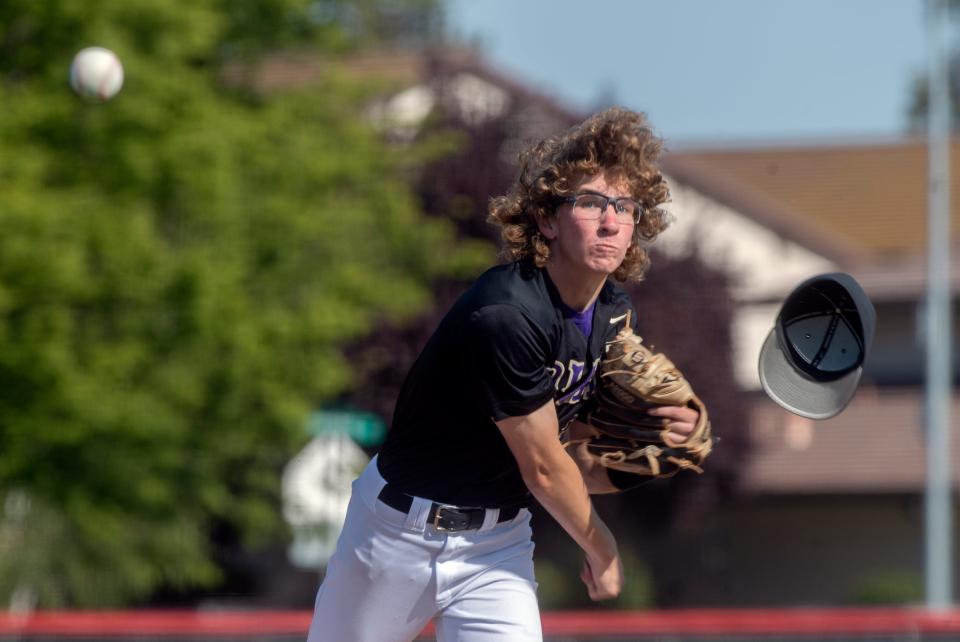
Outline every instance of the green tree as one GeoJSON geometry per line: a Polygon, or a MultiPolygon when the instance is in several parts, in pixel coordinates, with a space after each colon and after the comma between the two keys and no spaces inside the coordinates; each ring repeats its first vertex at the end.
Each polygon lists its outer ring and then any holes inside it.
{"type": "Polygon", "coordinates": [[[19,599],[44,606],[122,605],[144,598],[160,587],[214,586],[223,576],[210,541],[213,528],[228,528],[248,544],[282,537],[277,473],[303,439],[303,424],[311,407],[348,387],[354,375],[339,346],[369,330],[378,319],[410,317],[430,300],[428,281],[440,274],[468,274],[490,259],[483,246],[457,242],[444,220],[423,218],[406,182],[409,161],[384,145],[359,114],[368,90],[334,75],[315,87],[262,97],[221,82],[223,65],[281,46],[308,45],[333,56],[363,41],[335,21],[314,19],[318,7],[343,3],[300,0],[49,0],[9,0],[0,5],[0,362],[0,601],[19,599]],[[108,104],[84,102],[71,94],[65,78],[72,53],[92,43],[115,50],[125,65],[126,85],[108,104]]]}

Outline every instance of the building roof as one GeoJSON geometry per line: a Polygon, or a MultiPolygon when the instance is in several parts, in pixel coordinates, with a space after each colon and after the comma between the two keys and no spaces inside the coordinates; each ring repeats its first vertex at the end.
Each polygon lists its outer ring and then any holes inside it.
{"type": "MultiPolygon", "coordinates": [[[[766,146],[747,148],[670,151],[669,162],[688,171],[701,171],[726,184],[726,189],[751,194],[776,204],[796,221],[808,221],[811,228],[842,246],[851,246],[873,255],[892,257],[923,253],[927,242],[927,148],[923,140],[908,140],[892,143],[796,147],[766,146]]],[[[954,194],[960,186],[960,161],[951,163],[951,187],[954,194]]],[[[952,209],[953,226],[960,222],[960,202],[953,198],[952,209]]],[[[951,145],[952,158],[960,158],[960,140],[951,145]]]]}
{"type": "Polygon", "coordinates": [[[341,74],[353,78],[388,82],[395,86],[407,86],[421,81],[425,74],[427,62],[423,55],[412,51],[367,51],[360,55],[326,56],[308,49],[304,50],[275,52],[252,64],[237,62],[227,65],[223,72],[223,80],[229,84],[241,84],[265,93],[320,83],[334,74],[341,74]]]}
{"type": "Polygon", "coordinates": [[[728,207],[781,237],[787,239],[836,264],[847,266],[869,263],[870,256],[862,247],[826,230],[819,226],[811,226],[801,217],[774,197],[719,171],[709,164],[668,152],[662,160],[663,170],[668,177],[728,207]]]}
{"type": "MultiPolygon", "coordinates": [[[[924,400],[921,388],[881,388],[862,386],[851,404],[840,414],[830,420],[812,421],[789,413],[761,395],[757,396],[752,407],[750,431],[754,448],[745,462],[742,482],[744,491],[750,494],[836,494],[922,493],[925,485],[926,457],[922,420],[924,400]]],[[[960,488],[960,441],[954,438],[952,444],[952,476],[954,488],[960,488]]],[[[955,397],[951,411],[954,418],[960,417],[960,397],[955,397]]]]}
{"type": "MultiPolygon", "coordinates": [[[[916,300],[926,287],[926,146],[921,140],[884,143],[806,146],[763,145],[744,147],[668,151],[662,165],[669,179],[684,184],[853,274],[875,301],[916,300]]],[[[514,114],[518,139],[530,140],[581,120],[585,116],[549,95],[486,64],[482,57],[469,48],[451,48],[429,51],[403,50],[367,51],[332,58],[309,51],[276,52],[251,67],[233,65],[224,72],[227,82],[244,82],[264,92],[316,83],[335,73],[384,83],[384,91],[397,99],[416,88],[429,88],[427,113],[441,90],[473,107],[490,107],[484,96],[497,91],[526,106],[514,114]],[[460,83],[464,79],[479,79],[483,82],[460,83]]],[[[960,292],[960,261],[953,261],[951,279],[954,292],[960,292]]],[[[960,161],[952,163],[954,188],[960,183],[960,161]]],[[[960,218],[960,199],[954,199],[954,219],[960,218]]],[[[410,109],[410,100],[398,100],[397,109],[410,109]]],[[[960,150],[960,140],[952,145],[955,158],[960,150]]],[[[423,104],[413,111],[423,117],[423,104]]]]}
{"type": "Polygon", "coordinates": [[[569,126],[586,116],[563,105],[554,97],[487,64],[474,49],[459,47],[447,47],[434,50],[401,49],[367,50],[338,56],[321,54],[312,50],[279,51],[266,56],[254,64],[236,63],[227,66],[222,76],[227,83],[245,84],[259,91],[267,92],[317,84],[334,75],[386,83],[388,91],[408,88],[423,83],[430,83],[457,73],[475,75],[529,103],[536,103],[540,113],[569,126]]]}

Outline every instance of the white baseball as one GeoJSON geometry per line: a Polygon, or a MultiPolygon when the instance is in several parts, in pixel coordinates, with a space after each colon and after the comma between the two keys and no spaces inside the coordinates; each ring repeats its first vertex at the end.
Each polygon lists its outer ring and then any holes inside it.
{"type": "Polygon", "coordinates": [[[70,69],[70,85],[79,96],[96,98],[102,101],[108,100],[117,94],[122,87],[124,76],[122,64],[114,52],[101,47],[87,47],[78,52],[73,59],[70,69]]]}

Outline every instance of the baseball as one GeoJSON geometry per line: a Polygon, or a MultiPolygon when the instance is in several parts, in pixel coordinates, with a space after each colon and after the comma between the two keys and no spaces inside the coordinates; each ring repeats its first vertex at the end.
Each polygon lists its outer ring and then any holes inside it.
{"type": "Polygon", "coordinates": [[[118,93],[122,86],[124,77],[122,64],[114,52],[101,47],[87,47],[78,52],[73,59],[70,69],[70,84],[74,91],[82,97],[95,98],[104,101],[109,100],[118,93]]]}

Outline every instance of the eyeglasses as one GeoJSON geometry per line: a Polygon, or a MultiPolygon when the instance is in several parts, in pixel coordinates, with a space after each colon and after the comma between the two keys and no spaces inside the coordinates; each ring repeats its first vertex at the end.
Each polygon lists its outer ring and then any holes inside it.
{"type": "Polygon", "coordinates": [[[600,220],[610,204],[613,204],[617,222],[622,225],[639,224],[644,209],[637,201],[627,197],[610,197],[597,193],[582,193],[574,196],[562,198],[563,203],[573,203],[573,213],[576,218],[583,220],[600,220]]]}

